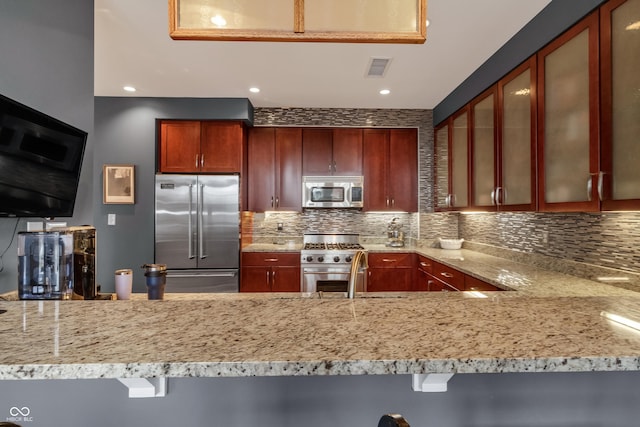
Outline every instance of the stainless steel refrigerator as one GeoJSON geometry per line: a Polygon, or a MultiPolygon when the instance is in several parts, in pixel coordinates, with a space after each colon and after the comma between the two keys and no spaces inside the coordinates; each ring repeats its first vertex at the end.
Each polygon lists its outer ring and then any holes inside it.
{"type": "Polygon", "coordinates": [[[166,292],[238,292],[238,287],[240,221],[239,210],[239,177],[235,175],[156,175],[155,192],[156,201],[155,228],[155,263],[167,264],[166,292]]]}

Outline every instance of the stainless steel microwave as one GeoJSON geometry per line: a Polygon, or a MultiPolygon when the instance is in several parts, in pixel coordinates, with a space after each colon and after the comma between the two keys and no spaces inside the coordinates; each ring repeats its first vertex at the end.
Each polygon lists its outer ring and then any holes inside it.
{"type": "Polygon", "coordinates": [[[363,176],[305,176],[303,179],[302,204],[303,208],[363,208],[363,176]]]}

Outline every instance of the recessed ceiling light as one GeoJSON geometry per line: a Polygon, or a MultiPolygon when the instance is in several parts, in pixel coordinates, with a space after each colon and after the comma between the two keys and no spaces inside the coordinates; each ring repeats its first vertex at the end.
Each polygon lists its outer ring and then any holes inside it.
{"type": "Polygon", "coordinates": [[[257,87],[252,87],[248,90],[250,90],[250,92],[255,93],[259,93],[260,91],[261,90],[257,87]]]}
{"type": "Polygon", "coordinates": [[[390,94],[390,90],[388,89],[383,89],[378,92],[382,95],[386,95],[390,94]]]}
{"type": "Polygon", "coordinates": [[[136,90],[136,88],[132,86],[124,86],[123,89],[128,92],[135,92],[136,90]]]}

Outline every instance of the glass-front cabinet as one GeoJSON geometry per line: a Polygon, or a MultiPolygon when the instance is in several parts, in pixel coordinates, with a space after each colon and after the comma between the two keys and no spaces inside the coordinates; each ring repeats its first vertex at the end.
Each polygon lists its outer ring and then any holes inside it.
{"type": "Polygon", "coordinates": [[[472,199],[471,203],[472,207],[484,210],[495,210],[497,204],[495,198],[497,194],[496,141],[496,128],[495,124],[496,114],[496,103],[495,86],[471,103],[471,151],[472,199]]]}
{"type": "Polygon", "coordinates": [[[494,195],[494,200],[499,210],[520,211],[533,211],[536,207],[536,165],[535,161],[536,121],[536,99],[535,94],[536,64],[535,57],[532,58],[514,70],[498,83],[499,110],[498,119],[498,182],[494,195]]]}
{"type": "Polygon", "coordinates": [[[435,199],[435,206],[437,211],[456,210],[462,210],[468,208],[470,204],[469,200],[470,192],[469,156],[470,110],[468,104],[455,115],[441,124],[435,131],[436,184],[435,199]]]}
{"type": "Polygon", "coordinates": [[[434,136],[435,177],[435,206],[436,210],[440,211],[448,209],[449,193],[449,131],[451,120],[447,120],[435,129],[434,136]]]}
{"type": "Polygon", "coordinates": [[[451,131],[449,167],[450,171],[449,207],[457,210],[469,206],[469,111],[468,106],[452,119],[451,131]]]}
{"type": "Polygon", "coordinates": [[[597,47],[598,35],[598,16],[596,12],[552,42],[538,53],[538,110],[539,114],[538,143],[539,194],[538,207],[540,211],[595,211],[600,208],[596,188],[599,166],[598,152],[599,136],[599,100],[597,47]]]}
{"type": "Polygon", "coordinates": [[[640,0],[610,0],[540,50],[435,128],[435,209],[442,210],[585,212],[640,209],[640,0]]]}
{"type": "Polygon", "coordinates": [[[601,172],[598,178],[598,186],[602,200],[602,210],[611,210],[640,209],[640,0],[616,0],[606,3],[601,10],[601,46],[602,130],[601,153],[601,172]]]}

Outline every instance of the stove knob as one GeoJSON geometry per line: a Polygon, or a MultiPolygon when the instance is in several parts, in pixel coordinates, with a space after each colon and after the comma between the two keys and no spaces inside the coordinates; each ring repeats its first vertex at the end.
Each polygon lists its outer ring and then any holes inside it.
{"type": "Polygon", "coordinates": [[[318,258],[318,262],[322,262],[324,261],[324,257],[323,256],[319,256],[318,258]]]}
{"type": "Polygon", "coordinates": [[[338,262],[340,261],[340,257],[338,256],[334,256],[333,260],[334,262],[338,262]]]}
{"type": "Polygon", "coordinates": [[[307,256],[306,259],[307,262],[311,262],[313,261],[313,257],[311,256],[307,256]]]}
{"type": "Polygon", "coordinates": [[[349,263],[350,262],[352,261],[352,257],[353,256],[350,255],[346,256],[345,261],[349,263]]]}

